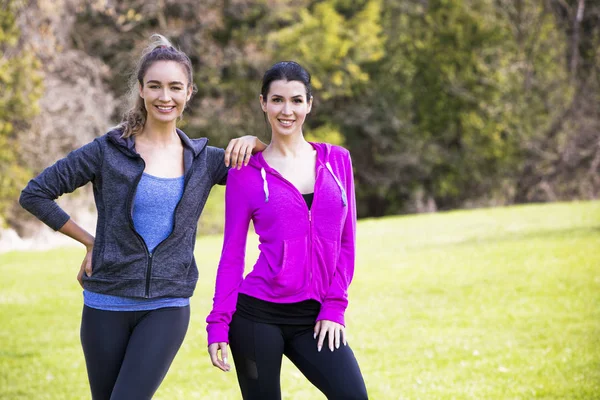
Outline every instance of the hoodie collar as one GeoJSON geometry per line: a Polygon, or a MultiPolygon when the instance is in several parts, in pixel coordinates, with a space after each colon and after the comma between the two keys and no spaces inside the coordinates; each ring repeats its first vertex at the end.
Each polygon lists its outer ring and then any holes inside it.
{"type": "MultiPolygon", "coordinates": [[[[107,133],[109,140],[117,146],[122,151],[127,155],[133,157],[139,157],[139,154],[135,150],[135,142],[133,137],[122,138],[122,128],[116,128],[107,133]]],[[[199,155],[206,146],[208,141],[208,138],[203,138],[192,140],[182,131],[179,129],[175,129],[182,142],[185,149],[191,151],[194,158],[199,155]]]]}
{"type": "MultiPolygon", "coordinates": [[[[317,152],[316,169],[323,165],[332,176],[340,190],[341,201],[344,207],[347,206],[347,195],[344,187],[339,179],[335,174],[329,162],[329,157],[331,149],[331,145],[327,143],[317,143],[309,142],[317,152]]],[[[265,160],[262,151],[250,158],[249,166],[259,169],[263,183],[263,190],[265,197],[265,202],[269,202],[269,186],[267,178],[267,171],[272,174],[278,172],[270,167],[265,160]]]]}
{"type": "MultiPolygon", "coordinates": [[[[327,143],[319,143],[309,142],[317,152],[317,169],[321,165],[325,166],[329,161],[329,157],[331,149],[331,144],[327,143]]],[[[263,156],[263,152],[259,152],[250,158],[249,166],[259,169],[259,170],[263,168],[267,171],[271,173],[275,173],[275,170],[269,166],[263,156]]]]}

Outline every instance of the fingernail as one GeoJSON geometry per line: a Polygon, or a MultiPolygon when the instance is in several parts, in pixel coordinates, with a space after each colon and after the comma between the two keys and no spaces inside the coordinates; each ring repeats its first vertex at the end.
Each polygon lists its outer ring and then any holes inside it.
{"type": "Polygon", "coordinates": [[[318,346],[318,352],[320,352],[322,348],[321,346],[318,346]]]}
{"type": "Polygon", "coordinates": [[[333,347],[329,347],[330,351],[333,352],[334,351],[333,347]]]}
{"type": "Polygon", "coordinates": [[[313,335],[313,339],[316,339],[317,334],[316,331],[313,335]]]}
{"type": "Polygon", "coordinates": [[[338,342],[336,345],[336,349],[339,349],[339,345],[340,346],[338,342]]]}
{"type": "Polygon", "coordinates": [[[223,358],[223,361],[226,365],[227,363],[227,358],[225,358],[227,357],[223,358]]]}

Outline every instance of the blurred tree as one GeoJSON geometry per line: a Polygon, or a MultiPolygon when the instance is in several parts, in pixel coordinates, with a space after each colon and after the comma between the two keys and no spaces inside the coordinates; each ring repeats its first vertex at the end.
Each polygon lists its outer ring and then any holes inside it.
{"type": "Polygon", "coordinates": [[[421,13],[417,7],[407,20],[412,38],[401,54],[413,63],[414,72],[407,87],[412,93],[413,123],[419,139],[424,144],[421,162],[428,171],[421,185],[425,195],[433,197],[438,208],[445,209],[457,207],[469,199],[475,199],[488,194],[498,185],[499,172],[512,163],[518,144],[509,128],[511,122],[508,105],[502,101],[503,92],[510,86],[506,69],[507,53],[503,50],[509,38],[498,22],[493,8],[489,2],[453,0],[432,0],[421,13]]]}
{"type": "Polygon", "coordinates": [[[20,189],[24,186],[29,175],[27,169],[23,163],[18,134],[29,126],[30,120],[39,112],[38,101],[42,92],[42,78],[39,72],[40,64],[26,43],[21,42],[20,33],[16,23],[17,14],[21,8],[26,6],[25,1],[13,0],[2,0],[3,5],[0,9],[0,157],[0,223],[6,223],[5,213],[18,196],[20,189]]]}
{"type": "Polygon", "coordinates": [[[531,1],[521,1],[518,8],[511,8],[509,3],[504,5],[506,10],[512,10],[511,19],[518,27],[523,27],[519,42],[534,44],[522,59],[528,64],[525,83],[529,85],[525,93],[536,93],[536,102],[528,101],[523,123],[534,133],[523,147],[524,163],[517,173],[516,195],[515,200],[519,202],[538,201],[553,201],[561,199],[586,198],[598,198],[600,194],[600,143],[599,139],[600,119],[600,3],[587,0],[550,0],[541,4],[531,1]],[[527,25],[542,28],[527,29],[527,25]],[[542,119],[543,123],[534,124],[542,119]]]}
{"type": "Polygon", "coordinates": [[[316,2],[311,8],[298,10],[298,19],[292,24],[269,35],[269,45],[271,52],[281,59],[297,60],[311,72],[313,85],[320,99],[327,100],[338,97],[348,97],[352,95],[353,85],[358,82],[369,82],[369,75],[360,67],[365,63],[377,61],[384,56],[380,20],[380,1],[347,2],[336,0],[316,2]]]}
{"type": "Polygon", "coordinates": [[[457,207],[469,199],[487,195],[498,185],[500,172],[511,163],[518,148],[518,141],[508,134],[508,106],[501,102],[507,79],[507,55],[501,51],[509,38],[498,22],[492,3],[455,0],[435,0],[425,3],[419,2],[369,1],[357,2],[331,1],[319,2],[307,11],[302,11],[298,22],[271,35],[272,51],[293,57],[306,64],[313,73],[320,96],[327,100],[319,112],[316,124],[330,123],[341,131],[355,159],[360,216],[387,215],[410,210],[422,211],[457,207]]]}

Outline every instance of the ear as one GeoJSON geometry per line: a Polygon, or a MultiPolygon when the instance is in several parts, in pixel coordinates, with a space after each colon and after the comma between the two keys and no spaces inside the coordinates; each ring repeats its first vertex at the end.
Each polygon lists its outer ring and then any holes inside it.
{"type": "Polygon", "coordinates": [[[262,95],[262,93],[259,97],[259,98],[263,112],[265,112],[267,111],[266,102],[262,95]]]}
{"type": "Polygon", "coordinates": [[[193,85],[188,85],[188,88],[187,93],[188,91],[186,98],[186,102],[190,100],[191,97],[193,92],[193,85]]]}
{"type": "Polygon", "coordinates": [[[143,93],[143,88],[142,84],[138,82],[138,86],[139,96],[142,98],[144,98],[143,93]]]}
{"type": "Polygon", "coordinates": [[[307,104],[308,108],[307,114],[311,112],[313,101],[313,96],[311,96],[307,104]]]}

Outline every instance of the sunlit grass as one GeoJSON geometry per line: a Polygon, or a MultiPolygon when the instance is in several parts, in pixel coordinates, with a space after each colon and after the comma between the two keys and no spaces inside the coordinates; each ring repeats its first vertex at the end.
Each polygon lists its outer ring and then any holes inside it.
{"type": "MultiPolygon", "coordinates": [[[[358,260],[347,319],[350,342],[359,361],[372,399],[599,399],[600,393],[600,201],[476,210],[360,221],[358,229],[358,260]]],[[[83,252],[78,249],[58,249],[54,251],[0,254],[0,399],[89,399],[85,366],[78,336],[82,298],[75,276],[83,252]]],[[[199,240],[195,248],[202,275],[192,303],[192,319],[186,340],[156,398],[161,399],[240,399],[235,373],[222,373],[210,365],[206,351],[205,317],[211,306],[215,272],[221,246],[221,237],[206,237],[199,240]]],[[[283,399],[324,399],[287,361],[282,374],[283,399]]],[[[255,239],[249,242],[248,260],[256,259],[255,239]]]]}

